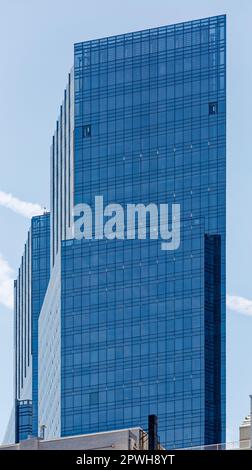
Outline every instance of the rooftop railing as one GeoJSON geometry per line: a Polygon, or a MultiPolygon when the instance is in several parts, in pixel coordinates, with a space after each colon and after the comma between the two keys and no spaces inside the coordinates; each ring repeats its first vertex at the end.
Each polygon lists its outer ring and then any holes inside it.
{"type": "Polygon", "coordinates": [[[216,444],[191,447],[184,449],[180,449],[183,450],[213,450],[217,451],[224,450],[252,450],[250,440],[244,440],[240,441],[236,441],[225,443],[220,443],[216,444]]]}

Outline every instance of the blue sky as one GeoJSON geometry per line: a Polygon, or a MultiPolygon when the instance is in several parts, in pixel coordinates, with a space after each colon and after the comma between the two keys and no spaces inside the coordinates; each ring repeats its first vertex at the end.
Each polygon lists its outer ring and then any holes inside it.
{"type": "Polygon", "coordinates": [[[13,390],[13,316],[11,306],[12,279],[16,276],[29,224],[29,216],[38,207],[20,203],[25,201],[49,208],[49,148],[68,73],[73,61],[73,44],[80,41],[209,16],[226,13],[228,24],[228,174],[227,198],[228,206],[227,220],[228,224],[227,247],[227,291],[229,295],[227,318],[227,437],[229,441],[238,439],[238,426],[249,410],[248,394],[252,392],[252,375],[250,369],[252,350],[251,334],[252,326],[252,300],[251,257],[252,247],[250,209],[252,198],[252,187],[251,183],[252,163],[250,142],[251,134],[252,84],[251,32],[252,0],[178,0],[174,1],[164,0],[93,0],[89,2],[82,0],[36,0],[2,0],[0,23],[0,55],[2,72],[0,76],[0,119],[1,139],[0,156],[1,162],[0,185],[0,362],[1,377],[0,398],[0,441],[3,436],[12,404],[13,390]]]}

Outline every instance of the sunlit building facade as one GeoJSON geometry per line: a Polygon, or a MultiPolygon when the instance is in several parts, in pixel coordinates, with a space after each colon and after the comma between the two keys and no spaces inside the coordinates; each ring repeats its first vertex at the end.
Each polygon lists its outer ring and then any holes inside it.
{"type": "MultiPolygon", "coordinates": [[[[46,295],[41,291],[43,302],[38,301],[38,336],[35,328],[35,340],[37,344],[38,386],[36,381],[33,395],[26,396],[38,412],[33,414],[34,430],[46,425],[46,438],[101,432],[139,426],[146,430],[150,413],[158,416],[160,442],[165,447],[188,447],[225,441],[225,270],[226,196],[226,16],[219,16],[80,43],[74,46],[74,66],[69,76],[51,148],[51,262],[51,273],[46,295]],[[175,251],[162,250],[159,237],[142,239],[114,238],[73,239],[73,209],[78,204],[87,204],[93,208],[96,196],[103,196],[104,207],[111,202],[125,207],[129,204],[180,204],[180,244],[175,251]]],[[[151,231],[147,216],[147,232],[151,231]]]]}

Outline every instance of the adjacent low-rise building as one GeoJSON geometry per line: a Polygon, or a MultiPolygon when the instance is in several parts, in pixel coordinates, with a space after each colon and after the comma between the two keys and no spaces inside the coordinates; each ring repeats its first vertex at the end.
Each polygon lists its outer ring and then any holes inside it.
{"type": "Polygon", "coordinates": [[[10,445],[0,446],[0,450],[144,450],[148,449],[148,434],[140,428],[134,428],[130,429],[126,429],[106,432],[96,433],[52,439],[50,440],[44,440],[40,438],[30,438],[20,442],[20,443],[10,445]]]}
{"type": "Polygon", "coordinates": [[[249,416],[247,416],[242,423],[239,428],[239,447],[242,449],[246,449],[251,447],[251,417],[249,416]]]}

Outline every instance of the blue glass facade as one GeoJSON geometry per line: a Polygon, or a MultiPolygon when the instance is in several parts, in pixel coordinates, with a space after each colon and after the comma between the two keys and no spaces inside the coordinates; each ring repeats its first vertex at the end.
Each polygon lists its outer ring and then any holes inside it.
{"type": "Polygon", "coordinates": [[[52,141],[51,150],[51,157],[50,161],[51,167],[51,184],[50,189],[51,211],[51,267],[53,268],[56,260],[56,256],[60,253],[61,241],[69,237],[69,230],[71,229],[72,221],[73,195],[73,167],[74,145],[74,97],[73,70],[68,76],[68,82],[64,92],[64,96],[52,141]]]}
{"type": "Polygon", "coordinates": [[[48,284],[50,273],[50,214],[46,213],[45,215],[33,217],[31,221],[31,228],[28,234],[28,239],[26,243],[17,279],[14,283],[14,295],[15,299],[14,306],[15,328],[15,335],[14,339],[15,345],[15,434],[17,443],[20,439],[25,439],[29,435],[38,435],[38,322],[39,315],[48,284]]]}
{"type": "MultiPolygon", "coordinates": [[[[158,415],[160,441],[166,447],[188,447],[225,441],[225,285],[226,147],[226,17],[219,16],[210,18],[76,44],[74,50],[74,66],[69,76],[51,147],[51,213],[34,219],[15,288],[16,398],[23,407],[24,422],[30,424],[30,403],[32,403],[32,432],[36,435],[41,424],[46,426],[46,438],[140,426],[147,430],[148,414],[158,415]],[[93,208],[96,196],[103,196],[104,204],[116,203],[124,207],[128,204],[179,204],[181,215],[180,247],[174,251],[162,251],[159,239],[73,240],[73,207],[82,202],[93,208]]],[[[24,436],[25,427],[17,431],[24,436]]]]}
{"type": "Polygon", "coordinates": [[[128,203],[177,203],[181,205],[181,246],[176,252],[161,251],[159,240],[87,240],[62,242],[61,271],[61,435],[69,435],[139,425],[146,429],[148,414],[158,414],[160,442],[168,448],[225,442],[225,208],[226,140],[225,44],[226,40],[225,15],[75,45],[74,86],[74,204],[86,203],[93,207],[96,194],[104,196],[104,205],[115,202],[124,206],[128,203]]]}
{"type": "Polygon", "coordinates": [[[33,435],[38,436],[38,352],[38,322],[41,309],[48,285],[50,274],[50,214],[48,213],[41,216],[33,217],[31,225],[32,242],[31,253],[31,296],[32,318],[32,346],[31,350],[32,356],[32,407],[33,405],[32,423],[33,435]]]}
{"type": "Polygon", "coordinates": [[[16,431],[15,442],[19,442],[28,438],[27,437],[32,435],[32,422],[33,410],[32,401],[30,400],[23,400],[21,401],[17,401],[16,404],[16,431]]]}

